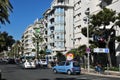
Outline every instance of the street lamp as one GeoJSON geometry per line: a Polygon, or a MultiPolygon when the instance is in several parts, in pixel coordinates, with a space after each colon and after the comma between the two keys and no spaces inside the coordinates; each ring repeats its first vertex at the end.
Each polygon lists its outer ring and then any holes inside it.
{"type": "Polygon", "coordinates": [[[87,21],[86,19],[87,23],[87,26],[88,24],[87,29],[87,40],[88,38],[87,42],[87,46],[86,50],[88,57],[88,67],[87,65],[88,69],[88,73],[90,70],[90,59],[89,61],[90,54],[89,41],[89,17],[90,11],[88,7],[86,11],[85,12],[85,13],[87,16],[87,21]]]}

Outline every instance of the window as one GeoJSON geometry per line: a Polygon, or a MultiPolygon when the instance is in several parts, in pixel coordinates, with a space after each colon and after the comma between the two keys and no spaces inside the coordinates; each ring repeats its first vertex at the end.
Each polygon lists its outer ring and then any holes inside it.
{"type": "Polygon", "coordinates": [[[61,62],[57,64],[60,66],[64,66],[65,62],[61,62]]]}
{"type": "Polygon", "coordinates": [[[73,66],[76,67],[80,67],[80,66],[79,62],[73,62],[73,66]]]}
{"type": "Polygon", "coordinates": [[[69,4],[69,0],[65,0],[65,3],[68,4],[69,4]]]}
{"type": "Polygon", "coordinates": [[[66,66],[69,66],[70,64],[70,62],[66,62],[66,66]]]}
{"type": "Polygon", "coordinates": [[[65,1],[63,0],[58,0],[58,3],[63,3],[65,1]]]}
{"type": "Polygon", "coordinates": [[[82,14],[80,13],[77,15],[80,16],[82,14]]]}
{"type": "Polygon", "coordinates": [[[57,39],[59,39],[59,36],[57,36],[57,39]]]}

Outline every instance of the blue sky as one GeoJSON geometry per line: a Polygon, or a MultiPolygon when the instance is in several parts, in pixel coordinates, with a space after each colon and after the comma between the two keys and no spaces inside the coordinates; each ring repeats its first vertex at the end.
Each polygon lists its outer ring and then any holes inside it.
{"type": "Polygon", "coordinates": [[[10,35],[12,35],[15,40],[20,40],[22,36],[23,33],[30,24],[33,24],[36,19],[39,18],[43,17],[43,13],[49,8],[50,8],[51,2],[54,0],[10,0],[11,3],[14,9],[13,8],[13,13],[10,13],[10,15],[9,19],[11,23],[12,24],[1,25],[0,31],[3,31],[1,32],[5,31],[10,35]]]}

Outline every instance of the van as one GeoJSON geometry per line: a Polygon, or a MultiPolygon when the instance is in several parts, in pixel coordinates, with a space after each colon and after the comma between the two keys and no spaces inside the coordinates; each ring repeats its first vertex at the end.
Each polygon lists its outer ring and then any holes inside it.
{"type": "Polygon", "coordinates": [[[53,72],[56,73],[60,73],[58,72],[62,73],[66,73],[70,75],[71,74],[80,74],[81,73],[81,69],[80,64],[78,61],[61,61],[63,62],[59,62],[57,65],[52,68],[53,72]]]}

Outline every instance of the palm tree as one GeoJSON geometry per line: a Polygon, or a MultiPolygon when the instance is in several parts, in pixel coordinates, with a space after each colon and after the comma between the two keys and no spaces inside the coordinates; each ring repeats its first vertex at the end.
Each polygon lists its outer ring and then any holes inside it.
{"type": "Polygon", "coordinates": [[[58,62],[65,61],[66,60],[65,55],[64,55],[60,52],[58,51],[55,57],[57,57],[58,62]]]}
{"type": "Polygon", "coordinates": [[[37,53],[36,57],[38,57],[39,51],[39,46],[40,44],[42,50],[42,43],[44,40],[42,36],[43,35],[37,34],[35,32],[33,39],[32,38],[33,42],[34,44],[35,42],[35,45],[37,49],[36,48],[37,53]]]}
{"type": "Polygon", "coordinates": [[[12,36],[8,35],[8,33],[6,32],[2,32],[4,33],[0,33],[0,52],[5,51],[3,50],[8,50],[8,47],[11,47],[12,45],[15,41],[12,36]]]}
{"type": "Polygon", "coordinates": [[[11,13],[13,8],[9,0],[0,0],[0,20],[1,24],[5,24],[5,22],[6,22],[10,23],[9,18],[8,20],[9,14],[10,11],[11,13]]]}
{"type": "Polygon", "coordinates": [[[84,56],[85,55],[87,46],[86,45],[82,45],[78,47],[79,54],[80,56],[84,56]]]}

